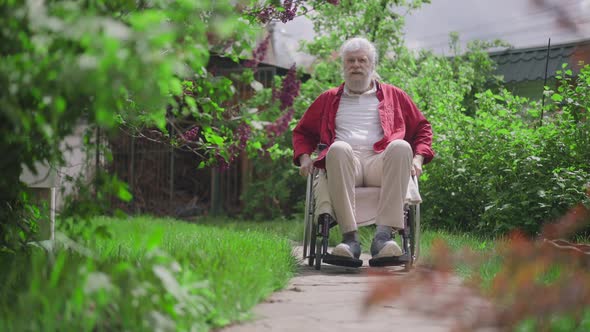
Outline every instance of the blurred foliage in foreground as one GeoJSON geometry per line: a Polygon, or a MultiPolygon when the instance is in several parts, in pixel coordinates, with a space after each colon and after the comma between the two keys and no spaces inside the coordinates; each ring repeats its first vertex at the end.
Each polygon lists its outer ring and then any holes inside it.
{"type": "Polygon", "coordinates": [[[482,328],[492,328],[503,331],[588,331],[590,327],[590,245],[575,243],[563,240],[582,227],[587,227],[590,222],[590,209],[580,203],[558,220],[543,227],[540,238],[531,238],[516,230],[485,251],[468,247],[452,249],[443,239],[435,241],[429,251],[430,255],[417,267],[416,271],[401,278],[389,278],[375,284],[365,300],[365,310],[385,302],[400,299],[413,310],[441,318],[452,318],[456,324],[453,331],[473,331],[482,328]],[[458,281],[454,272],[458,268],[476,271],[465,283],[458,281]],[[428,293],[428,304],[423,299],[425,289],[428,293]],[[484,270],[492,273],[484,275],[484,270]]]}
{"type": "MultiPolygon", "coordinates": [[[[92,228],[77,224],[74,219],[63,223],[73,223],[67,234],[59,233],[55,250],[50,253],[37,248],[30,252],[17,255],[0,253],[0,331],[205,331],[247,318],[249,310],[272,292],[285,286],[295,271],[295,261],[287,238],[261,230],[260,225],[249,223],[254,230],[247,230],[248,223],[243,222],[239,231],[229,227],[216,227],[191,224],[176,220],[147,217],[130,218],[95,218],[91,220],[92,228]]],[[[214,220],[217,225],[227,224],[227,220],[214,220]]]]}

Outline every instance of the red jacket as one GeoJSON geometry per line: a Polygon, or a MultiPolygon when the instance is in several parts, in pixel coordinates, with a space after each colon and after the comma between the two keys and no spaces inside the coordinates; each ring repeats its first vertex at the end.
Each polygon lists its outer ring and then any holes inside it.
{"type": "MultiPolygon", "coordinates": [[[[380,153],[385,150],[388,144],[394,140],[405,139],[412,147],[414,155],[419,154],[424,157],[424,164],[430,162],[434,156],[434,152],[431,147],[432,141],[432,130],[430,124],[406,93],[400,89],[391,85],[377,82],[377,87],[376,95],[379,101],[378,108],[384,135],[382,139],[373,145],[375,152],[380,153]]],[[[299,166],[299,157],[303,154],[311,154],[320,142],[329,146],[335,141],[335,119],[344,86],[344,83],[340,87],[331,89],[321,94],[310,106],[293,131],[294,163],[299,166]]],[[[316,167],[325,168],[325,162],[324,158],[329,149],[325,149],[320,154],[314,164],[316,167]]]]}

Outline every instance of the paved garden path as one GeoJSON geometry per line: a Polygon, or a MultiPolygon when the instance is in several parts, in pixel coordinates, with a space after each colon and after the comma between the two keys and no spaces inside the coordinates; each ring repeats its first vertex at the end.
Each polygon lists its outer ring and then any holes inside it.
{"type": "MultiPolygon", "coordinates": [[[[415,288],[412,292],[397,299],[384,302],[364,311],[364,303],[371,288],[381,283],[411,278],[412,274],[404,273],[401,268],[393,268],[379,269],[380,275],[375,277],[368,266],[369,256],[363,254],[364,267],[354,269],[325,265],[318,272],[301,260],[299,272],[284,290],[275,293],[253,309],[253,320],[224,328],[223,332],[293,331],[304,332],[339,331],[362,331],[366,332],[381,331],[452,331],[455,320],[442,317],[436,313],[441,311],[441,305],[452,306],[448,309],[456,311],[450,316],[467,315],[484,305],[482,300],[467,301],[461,292],[464,288],[458,278],[446,279],[434,287],[415,288]],[[460,301],[461,305],[449,305],[456,300],[460,301]],[[418,304],[421,310],[415,310],[418,304]]],[[[302,248],[295,248],[296,257],[301,257],[302,248]]]]}

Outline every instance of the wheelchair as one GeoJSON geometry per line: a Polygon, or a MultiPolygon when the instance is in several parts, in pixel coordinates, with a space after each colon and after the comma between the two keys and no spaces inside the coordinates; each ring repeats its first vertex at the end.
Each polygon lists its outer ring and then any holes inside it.
{"type": "MultiPolygon", "coordinates": [[[[303,253],[303,259],[308,261],[309,266],[315,266],[315,270],[320,270],[323,262],[327,264],[334,264],[330,261],[335,257],[328,253],[328,244],[330,229],[337,225],[337,221],[332,218],[329,214],[321,214],[316,217],[316,201],[314,197],[314,183],[318,178],[320,170],[314,167],[312,171],[308,176],[307,181],[304,222],[303,253]]],[[[420,207],[419,203],[413,204],[407,202],[404,206],[404,228],[396,231],[397,235],[401,238],[402,255],[397,257],[391,257],[385,260],[373,259],[369,261],[369,265],[373,267],[392,266],[403,266],[405,272],[410,271],[419,257],[420,221],[420,207]]],[[[359,267],[363,264],[361,260],[360,263],[347,265],[349,267],[359,267]]],[[[395,237],[396,234],[391,234],[395,237]]]]}

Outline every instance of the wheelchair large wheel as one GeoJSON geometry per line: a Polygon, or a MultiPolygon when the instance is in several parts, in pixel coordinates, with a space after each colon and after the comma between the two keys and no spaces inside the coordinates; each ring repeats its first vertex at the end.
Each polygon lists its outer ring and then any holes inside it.
{"type": "Polygon", "coordinates": [[[316,255],[316,251],[317,231],[318,227],[312,222],[311,221],[310,229],[309,250],[308,261],[308,265],[310,266],[314,266],[314,261],[317,256],[316,255]]]}
{"type": "Polygon", "coordinates": [[[414,205],[409,208],[407,219],[407,225],[406,225],[409,229],[409,250],[408,261],[405,265],[405,271],[410,271],[419,257],[419,251],[420,229],[420,209],[419,205],[414,205]]]}
{"type": "Polygon", "coordinates": [[[413,207],[413,211],[414,217],[411,224],[413,229],[412,236],[411,246],[412,250],[413,260],[414,264],[418,260],[420,252],[420,230],[421,232],[420,225],[420,207],[421,206],[417,205],[413,207]]]}
{"type": "Polygon", "coordinates": [[[306,196],[305,207],[304,230],[303,249],[303,257],[304,261],[307,257],[309,266],[313,266],[314,262],[315,252],[316,233],[317,234],[313,220],[314,220],[314,203],[312,198],[313,196],[313,185],[314,171],[308,175],[307,182],[306,196]]]}
{"type": "MultiPolygon", "coordinates": [[[[322,245],[323,239],[320,237],[316,237],[317,241],[315,244],[316,249],[315,256],[315,268],[316,270],[320,270],[321,268],[321,264],[323,256],[322,251],[322,245]]],[[[318,225],[318,231],[320,226],[321,225],[318,225]]]]}

